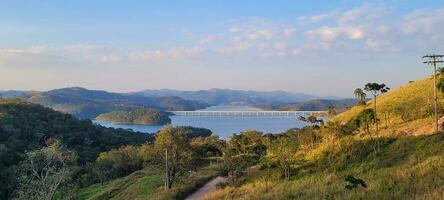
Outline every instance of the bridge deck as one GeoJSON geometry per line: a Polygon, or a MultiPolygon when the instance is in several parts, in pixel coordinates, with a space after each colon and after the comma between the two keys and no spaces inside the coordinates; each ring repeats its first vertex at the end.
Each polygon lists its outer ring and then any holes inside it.
{"type": "Polygon", "coordinates": [[[326,111],[231,111],[233,110],[227,111],[209,111],[204,110],[206,111],[168,111],[176,115],[181,116],[302,116],[321,115],[326,114],[326,111]]]}

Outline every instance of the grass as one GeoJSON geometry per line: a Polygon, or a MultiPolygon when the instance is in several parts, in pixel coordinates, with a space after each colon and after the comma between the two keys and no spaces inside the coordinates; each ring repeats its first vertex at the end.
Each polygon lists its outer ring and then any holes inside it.
{"type": "Polygon", "coordinates": [[[173,184],[173,188],[169,191],[165,193],[164,184],[163,171],[160,169],[149,167],[131,174],[125,177],[110,181],[104,184],[95,184],[81,190],[79,194],[79,199],[87,200],[97,200],[112,199],[116,200],[139,199],[155,199],[159,200],[176,199],[182,199],[201,186],[212,178],[218,175],[219,171],[219,166],[212,165],[214,166],[209,166],[199,169],[198,172],[191,173],[182,177],[177,183],[173,184]]]}
{"type": "MultiPolygon", "coordinates": [[[[377,97],[377,105],[378,117],[381,121],[380,126],[384,127],[387,121],[388,127],[399,125],[411,125],[408,122],[412,121],[423,122],[422,124],[416,124],[410,128],[423,125],[432,126],[429,120],[423,120],[432,116],[433,110],[433,81],[430,77],[425,79],[416,81],[390,91],[383,95],[377,97]]],[[[345,123],[352,119],[358,113],[365,108],[362,106],[356,106],[346,111],[339,114],[331,120],[334,121],[345,123]]],[[[444,108],[444,95],[439,92],[439,107],[444,108]]],[[[373,108],[374,104],[373,100],[367,101],[367,108],[373,108]]],[[[429,133],[426,130],[416,132],[429,133]]]]}
{"type": "Polygon", "coordinates": [[[89,199],[98,193],[103,190],[108,186],[109,182],[105,183],[97,183],[90,186],[80,191],[78,198],[82,200],[89,199]]]}
{"type": "MultiPolygon", "coordinates": [[[[244,176],[244,183],[238,187],[227,187],[218,190],[209,195],[206,199],[243,199],[247,200],[298,199],[404,199],[442,199],[444,195],[444,145],[444,132],[434,133],[432,113],[433,113],[433,83],[431,78],[413,82],[382,95],[377,98],[377,114],[381,121],[379,134],[373,138],[363,132],[356,135],[339,137],[333,140],[325,140],[315,148],[301,149],[297,154],[298,158],[306,163],[298,167],[290,180],[285,180],[273,178],[273,173],[278,173],[274,170],[261,170],[257,174],[244,176]],[[346,183],[345,177],[349,175],[363,179],[368,187],[359,187],[351,190],[345,188],[346,183]],[[375,151],[378,142],[380,146],[380,151],[375,151]]],[[[364,106],[356,106],[332,118],[332,122],[346,123],[363,110],[364,106]]],[[[444,108],[444,101],[443,94],[439,93],[439,107],[444,108]]],[[[368,108],[373,108],[373,100],[366,103],[368,108]]],[[[371,127],[373,133],[375,127],[371,127]]],[[[440,113],[444,112],[441,108],[440,113]]]]}
{"type": "Polygon", "coordinates": [[[347,137],[326,145],[330,148],[313,148],[311,155],[304,158],[309,162],[303,167],[288,181],[270,178],[264,170],[252,176],[241,186],[237,188],[227,187],[211,194],[208,199],[288,199],[440,199],[444,194],[444,142],[444,132],[432,135],[405,137],[380,138],[381,150],[378,154],[373,153],[373,146],[375,142],[369,139],[357,140],[351,137],[347,137]],[[362,187],[351,190],[345,188],[346,183],[344,179],[348,174],[362,179],[368,184],[367,188],[362,187]]]}

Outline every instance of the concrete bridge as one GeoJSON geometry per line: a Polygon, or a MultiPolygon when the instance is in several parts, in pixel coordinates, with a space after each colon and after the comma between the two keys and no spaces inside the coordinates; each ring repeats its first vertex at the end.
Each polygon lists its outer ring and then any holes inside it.
{"type": "Polygon", "coordinates": [[[240,116],[244,117],[255,116],[282,116],[297,117],[302,116],[306,117],[314,115],[315,116],[322,116],[328,113],[325,111],[239,111],[235,110],[221,111],[203,110],[199,110],[201,111],[168,111],[171,113],[178,116],[240,116]]]}

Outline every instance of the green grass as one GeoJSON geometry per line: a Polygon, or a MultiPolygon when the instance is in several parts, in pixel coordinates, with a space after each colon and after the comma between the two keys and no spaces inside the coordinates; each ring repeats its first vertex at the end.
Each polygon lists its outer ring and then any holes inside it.
{"type": "Polygon", "coordinates": [[[209,166],[200,169],[196,172],[184,176],[175,183],[170,191],[165,192],[164,185],[163,171],[160,169],[149,167],[131,174],[125,177],[110,181],[103,185],[99,184],[95,184],[81,190],[79,194],[79,199],[97,200],[112,199],[117,200],[140,199],[156,199],[160,200],[173,199],[182,199],[208,181],[219,173],[219,166],[209,166]]]}
{"type": "Polygon", "coordinates": [[[81,191],[79,194],[79,199],[84,200],[89,199],[98,193],[103,190],[108,186],[108,182],[106,183],[97,183],[90,186],[82,190],[81,191]]]}
{"type": "Polygon", "coordinates": [[[153,176],[147,177],[143,179],[142,180],[139,184],[139,187],[143,196],[148,196],[156,192],[157,188],[155,187],[156,183],[157,183],[163,179],[159,176],[161,175],[155,175],[153,176]]]}

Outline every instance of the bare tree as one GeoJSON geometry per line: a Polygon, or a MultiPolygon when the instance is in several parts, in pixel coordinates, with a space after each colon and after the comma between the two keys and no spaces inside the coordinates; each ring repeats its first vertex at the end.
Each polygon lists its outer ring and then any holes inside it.
{"type": "Polygon", "coordinates": [[[54,196],[62,184],[66,183],[70,179],[72,170],[71,170],[70,166],[76,161],[77,157],[75,153],[64,148],[59,140],[53,140],[51,144],[40,149],[29,152],[26,155],[26,159],[21,163],[19,173],[19,181],[20,187],[17,195],[17,199],[28,199],[49,200],[54,199],[54,196]]]}

